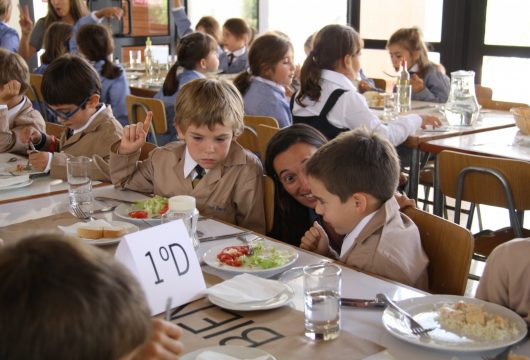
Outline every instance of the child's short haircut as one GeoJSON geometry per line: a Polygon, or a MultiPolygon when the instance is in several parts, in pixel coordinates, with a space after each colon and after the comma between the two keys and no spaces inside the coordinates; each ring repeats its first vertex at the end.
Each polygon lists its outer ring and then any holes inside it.
{"type": "Polygon", "coordinates": [[[243,119],[244,115],[243,100],[239,92],[233,84],[225,80],[203,79],[194,80],[184,85],[179,91],[176,98],[175,111],[175,125],[179,127],[182,132],[186,132],[191,123],[196,127],[207,126],[211,131],[216,124],[227,126],[231,126],[235,137],[239,136],[242,132],[244,127],[243,119]]]}
{"type": "Polygon", "coordinates": [[[0,0],[0,21],[3,19],[4,15],[5,15],[10,11],[11,7],[11,0],[0,0]]]}
{"type": "Polygon", "coordinates": [[[72,358],[86,360],[98,359],[117,360],[132,352],[148,339],[151,326],[150,313],[143,293],[137,282],[124,267],[108,255],[78,241],[55,235],[41,235],[27,238],[3,249],[0,253],[0,296],[2,303],[0,310],[0,359],[45,359],[64,360],[72,358]]]}
{"type": "Polygon", "coordinates": [[[227,20],[222,26],[238,39],[245,38],[247,41],[251,36],[252,30],[244,19],[240,18],[231,18],[227,20]]]}
{"type": "Polygon", "coordinates": [[[101,95],[101,82],[99,76],[94,68],[85,60],[77,55],[65,54],[56,59],[49,65],[44,73],[41,88],[45,102],[51,105],[73,104],[78,105],[82,104],[86,99],[95,94],[101,95]]]}
{"type": "Polygon", "coordinates": [[[372,195],[380,201],[385,202],[394,195],[398,185],[400,170],[399,158],[393,145],[387,140],[374,133],[363,128],[343,133],[320,148],[309,160],[306,164],[306,171],[307,175],[321,181],[329,192],[338,196],[343,203],[355,193],[362,192],[372,195]]]}
{"type": "Polygon", "coordinates": [[[29,88],[30,84],[30,77],[29,70],[27,64],[23,58],[18,54],[2,48],[0,48],[0,86],[4,85],[8,82],[12,80],[17,80],[21,85],[19,95],[21,95],[29,88]]]}

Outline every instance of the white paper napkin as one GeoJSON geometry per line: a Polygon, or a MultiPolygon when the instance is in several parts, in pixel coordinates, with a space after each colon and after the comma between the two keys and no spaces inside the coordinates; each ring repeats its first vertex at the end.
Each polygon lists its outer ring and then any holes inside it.
{"type": "Polygon", "coordinates": [[[271,280],[244,273],[211,287],[207,290],[208,294],[212,295],[223,300],[238,304],[250,302],[265,301],[275,297],[282,293],[286,288],[285,284],[275,280],[271,280]]]}
{"type": "Polygon", "coordinates": [[[196,360],[269,360],[270,356],[269,355],[265,355],[254,358],[246,358],[242,359],[238,357],[237,358],[232,356],[212,351],[207,350],[199,354],[195,359],[196,360]]]}
{"type": "Polygon", "coordinates": [[[29,181],[29,174],[25,174],[23,175],[16,176],[4,177],[0,178],[0,188],[6,187],[22,183],[29,181]]]}

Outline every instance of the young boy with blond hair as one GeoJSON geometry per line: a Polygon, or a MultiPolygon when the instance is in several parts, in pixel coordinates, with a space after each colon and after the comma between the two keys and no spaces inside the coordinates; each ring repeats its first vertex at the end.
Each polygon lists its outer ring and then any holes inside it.
{"type": "Polygon", "coordinates": [[[417,288],[428,289],[427,272],[428,259],[422,247],[418,229],[409,217],[399,212],[399,206],[394,196],[398,183],[400,170],[399,159],[394,147],[389,141],[364,129],[344,133],[321,147],[308,161],[305,168],[312,194],[317,199],[316,212],[340,234],[346,235],[339,255],[329,247],[329,239],[321,226],[315,222],[302,238],[300,247],[324,255],[335,257],[347,264],[417,288]]]}
{"type": "Polygon", "coordinates": [[[44,72],[42,83],[42,93],[50,111],[57,118],[59,123],[67,127],[59,139],[47,134],[30,129],[23,135],[26,142],[31,141],[38,151],[30,154],[29,159],[33,168],[39,171],[50,171],[51,177],[66,179],[66,158],[73,156],[85,156],[92,157],[94,161],[91,170],[92,179],[108,179],[108,161],[111,145],[121,138],[123,129],[121,125],[113,115],[111,107],[100,102],[101,90],[101,84],[99,76],[93,67],[84,59],[76,55],[66,54],[53,61],[44,72]]]}
{"type": "Polygon", "coordinates": [[[122,141],[113,146],[110,158],[110,173],[112,182],[122,188],[169,197],[177,195],[190,195],[196,198],[197,207],[201,214],[223,220],[263,234],[265,229],[262,181],[263,172],[261,163],[255,155],[241,147],[235,140],[244,128],[243,119],[243,102],[240,94],[233,84],[223,80],[197,79],[184,85],[177,95],[175,107],[175,126],[182,142],[173,142],[152,151],[146,160],[138,161],[151,121],[150,115],[143,124],[125,126],[122,141]]]}
{"type": "Polygon", "coordinates": [[[0,152],[10,152],[26,155],[29,146],[21,140],[19,134],[28,126],[32,128],[36,131],[44,131],[45,123],[41,115],[37,110],[33,109],[31,102],[24,94],[30,86],[29,71],[26,63],[20,55],[4,49],[0,49],[0,152]]]}
{"type": "Polygon", "coordinates": [[[175,324],[159,319],[151,319],[145,295],[134,277],[119,263],[106,253],[77,240],[51,234],[32,236],[4,247],[0,253],[0,355],[0,359],[49,359],[57,360],[76,359],[137,360],[174,359],[182,352],[182,345],[179,340],[183,331],[175,324]]]}

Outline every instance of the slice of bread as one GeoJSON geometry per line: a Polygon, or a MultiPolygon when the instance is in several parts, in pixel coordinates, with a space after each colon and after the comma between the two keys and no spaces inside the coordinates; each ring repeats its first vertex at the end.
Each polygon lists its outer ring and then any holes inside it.
{"type": "Polygon", "coordinates": [[[95,225],[88,224],[81,226],[80,225],[77,229],[77,235],[80,237],[90,239],[99,239],[103,237],[104,230],[103,226],[99,225],[95,225]]]}
{"type": "Polygon", "coordinates": [[[82,224],[81,223],[77,229],[77,235],[80,237],[94,240],[104,238],[117,238],[125,235],[127,231],[126,227],[118,225],[113,225],[103,220],[96,220],[86,223],[82,224]]]}
{"type": "Polygon", "coordinates": [[[106,238],[115,238],[120,237],[126,234],[127,232],[126,228],[122,226],[105,226],[103,229],[103,237],[106,238]]]}

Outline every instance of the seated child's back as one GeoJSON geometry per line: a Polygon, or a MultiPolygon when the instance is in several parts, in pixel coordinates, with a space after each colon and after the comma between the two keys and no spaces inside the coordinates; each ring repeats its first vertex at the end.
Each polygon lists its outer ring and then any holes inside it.
{"type": "Polygon", "coordinates": [[[422,247],[418,229],[409,217],[399,212],[399,206],[394,196],[398,183],[400,168],[397,153],[389,141],[364,129],[344,133],[320,148],[307,162],[306,171],[312,194],[317,200],[316,210],[334,229],[337,233],[346,235],[339,256],[330,250],[328,237],[318,222],[303,236],[301,247],[324,254],[331,254],[347,264],[415,287],[427,289],[427,271],[428,259],[422,247]]]}
{"type": "Polygon", "coordinates": [[[175,109],[175,125],[182,143],[173,142],[151,152],[148,159],[140,162],[138,160],[150,122],[149,115],[144,124],[132,125],[125,128],[121,142],[113,146],[110,161],[111,180],[115,185],[137,191],[155,194],[168,197],[176,195],[190,195],[196,198],[198,210],[204,215],[212,216],[261,233],[265,231],[262,181],[263,169],[258,158],[235,142],[235,138],[243,131],[243,106],[242,99],[238,91],[231,83],[222,80],[196,79],[183,86],[177,95],[175,109]]]}

